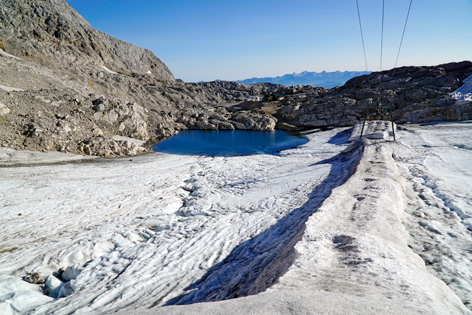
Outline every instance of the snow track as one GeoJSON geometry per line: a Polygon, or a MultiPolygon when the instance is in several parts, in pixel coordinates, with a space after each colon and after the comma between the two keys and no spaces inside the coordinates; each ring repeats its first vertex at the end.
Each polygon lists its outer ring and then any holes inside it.
{"type": "Polygon", "coordinates": [[[409,156],[402,158],[402,175],[406,180],[405,191],[407,198],[406,217],[405,224],[410,234],[409,245],[424,260],[429,271],[443,281],[457,294],[472,314],[472,199],[471,195],[472,179],[472,151],[466,148],[472,147],[472,124],[467,123],[459,124],[442,124],[423,126],[407,126],[401,133],[403,142],[412,148],[414,153],[409,156]]]}
{"type": "Polygon", "coordinates": [[[350,176],[358,161],[360,155],[358,148],[350,148],[348,152],[342,152],[337,156],[317,163],[318,165],[325,164],[331,165],[330,173],[315,189],[310,195],[308,202],[289,213],[275,224],[261,233],[239,245],[221,262],[213,267],[199,280],[186,289],[191,292],[166,303],[166,305],[179,304],[187,304],[222,300],[256,294],[264,291],[275,283],[281,275],[285,273],[296,257],[294,246],[302,237],[306,220],[315,212],[335,187],[339,186],[350,176]]]}
{"type": "MultiPolygon", "coordinates": [[[[415,232],[419,228],[411,226],[407,218],[412,205],[423,198],[412,190],[405,170],[419,153],[402,143],[387,140],[391,137],[387,123],[373,121],[367,125],[364,138],[359,141],[355,134],[351,138],[359,148],[350,150],[351,158],[362,152],[356,171],[341,185],[336,185],[336,180],[327,179],[325,183],[332,183],[334,186],[328,197],[315,206],[304,206],[313,210],[306,217],[300,216],[292,237],[276,251],[277,256],[255,276],[253,270],[261,269],[260,265],[249,259],[245,260],[242,268],[233,262],[245,256],[238,248],[220,264],[216,266],[198,282],[188,288],[191,292],[177,300],[177,304],[222,300],[231,297],[238,297],[265,291],[258,295],[259,303],[254,296],[225,302],[153,309],[145,314],[194,314],[201,312],[220,314],[238,314],[245,308],[249,313],[266,314],[307,313],[348,314],[467,314],[467,290],[450,287],[462,297],[462,301],[443,281],[439,280],[421,258],[426,256],[411,248],[413,242],[427,244],[428,235],[415,232]],[[273,285],[268,288],[266,275],[277,274],[277,281],[268,281],[273,285]],[[306,300],[299,300],[303,294],[306,300]]],[[[441,261],[445,253],[437,250],[429,253],[441,261]]],[[[467,257],[463,257],[465,263],[460,269],[452,265],[448,269],[467,271],[467,257]]],[[[309,200],[315,202],[318,189],[323,189],[320,184],[309,200]]],[[[243,248],[257,248],[256,244],[242,244],[243,248]]],[[[265,232],[260,235],[260,239],[271,239],[265,232]]],[[[468,242],[468,234],[463,234],[463,245],[468,242]]],[[[461,273],[465,281],[471,277],[466,273],[461,273]]],[[[454,256],[462,260],[461,254],[457,251],[454,256]]],[[[331,169],[339,175],[339,170],[331,169]]],[[[284,224],[285,219],[278,222],[284,224]]]]}
{"type": "Polygon", "coordinates": [[[450,314],[465,313],[465,308],[457,296],[443,283],[429,273],[425,267],[424,262],[408,246],[408,235],[403,225],[404,208],[403,181],[392,155],[396,152],[405,150],[401,144],[382,141],[372,141],[366,140],[364,154],[354,175],[343,185],[334,190],[332,194],[308,221],[306,230],[301,241],[295,247],[300,256],[272,290],[285,289],[314,289],[354,296],[371,297],[374,305],[383,304],[388,305],[390,299],[402,305],[405,313],[450,314]]]}

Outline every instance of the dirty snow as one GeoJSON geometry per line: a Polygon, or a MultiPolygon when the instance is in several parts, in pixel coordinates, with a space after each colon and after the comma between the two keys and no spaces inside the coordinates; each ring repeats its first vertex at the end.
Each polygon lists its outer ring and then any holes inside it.
{"type": "Polygon", "coordinates": [[[0,89],[1,89],[7,92],[13,92],[17,91],[20,92],[25,90],[23,89],[12,87],[1,85],[0,84],[0,89]]]}
{"type": "Polygon", "coordinates": [[[471,124],[409,125],[398,129],[398,142],[390,141],[390,132],[382,131],[382,123],[369,123],[365,134],[383,135],[348,143],[351,130],[343,128],[307,135],[310,140],[305,146],[283,152],[280,156],[208,157],[167,155],[155,153],[129,159],[87,161],[80,163],[2,167],[0,181],[0,313],[63,314],[93,314],[115,312],[149,314],[209,313],[220,314],[255,313],[259,314],[310,313],[343,314],[396,314],[400,313],[467,314],[472,290],[471,211],[472,159],[471,124]],[[51,297],[44,295],[37,286],[20,279],[30,272],[40,272],[46,278],[62,267],[69,267],[74,279],[62,284],[50,278],[51,297]],[[56,299],[59,286],[67,287],[67,296],[56,299]]]}
{"type": "Polygon", "coordinates": [[[88,160],[95,159],[96,157],[56,152],[52,151],[48,152],[43,152],[24,150],[17,150],[9,148],[0,148],[0,166],[30,165],[35,164],[46,164],[66,162],[88,160]]]}
{"type": "Polygon", "coordinates": [[[2,49],[0,47],[0,56],[6,57],[19,60],[20,59],[22,59],[18,57],[13,55],[6,52],[2,49]]]}
{"type": "Polygon", "coordinates": [[[101,66],[101,68],[105,70],[107,72],[111,74],[119,74],[116,72],[111,70],[105,66],[101,66]]]}

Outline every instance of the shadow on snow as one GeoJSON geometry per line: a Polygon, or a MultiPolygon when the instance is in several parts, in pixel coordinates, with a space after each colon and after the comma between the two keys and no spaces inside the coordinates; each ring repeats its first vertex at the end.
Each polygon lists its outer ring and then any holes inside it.
{"type": "MultiPolygon", "coordinates": [[[[225,259],[213,267],[201,278],[185,289],[188,292],[170,300],[164,305],[181,305],[217,301],[257,294],[272,286],[288,269],[293,263],[296,257],[294,246],[302,237],[307,219],[321,206],[323,202],[331,193],[333,189],[343,184],[354,172],[362,152],[362,146],[358,145],[349,148],[334,157],[311,165],[331,164],[331,169],[329,174],[323,182],[316,187],[309,197],[309,201],[299,208],[292,211],[274,225],[261,233],[237,246],[225,259]]],[[[343,131],[332,138],[333,143],[340,143],[342,138],[345,142],[348,136],[347,132],[343,131]]]]}

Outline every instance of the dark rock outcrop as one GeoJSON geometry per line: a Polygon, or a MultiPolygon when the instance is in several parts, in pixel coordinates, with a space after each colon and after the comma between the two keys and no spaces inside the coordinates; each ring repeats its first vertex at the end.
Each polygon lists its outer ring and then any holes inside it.
{"type": "Polygon", "coordinates": [[[278,110],[274,115],[279,121],[294,125],[301,129],[306,128],[338,126],[349,126],[364,118],[371,119],[392,119],[398,123],[440,121],[451,121],[472,119],[472,104],[457,105],[449,94],[461,86],[463,80],[472,74],[472,62],[466,62],[446,64],[432,67],[403,67],[354,78],[348,81],[344,86],[328,90],[317,89],[306,85],[301,92],[288,96],[277,106],[278,110]]]}

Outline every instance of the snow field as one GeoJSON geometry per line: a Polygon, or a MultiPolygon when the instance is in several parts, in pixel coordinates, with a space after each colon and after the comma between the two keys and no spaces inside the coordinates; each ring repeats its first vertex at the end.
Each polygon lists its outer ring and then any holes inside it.
{"type": "Polygon", "coordinates": [[[111,74],[119,74],[116,72],[111,70],[105,66],[102,65],[101,68],[107,72],[111,74]]]}
{"type": "Polygon", "coordinates": [[[471,75],[463,81],[463,85],[456,90],[451,95],[452,98],[456,99],[456,104],[466,104],[472,101],[472,75],[471,75]]]}
{"type": "Polygon", "coordinates": [[[350,132],[344,128],[308,135],[310,142],[299,148],[285,151],[281,156],[260,155],[245,157],[215,158],[149,154],[138,158],[49,165],[0,167],[0,206],[2,213],[0,228],[0,314],[94,314],[118,311],[123,314],[242,314],[312,314],[466,314],[470,313],[472,292],[471,215],[472,155],[471,124],[406,125],[397,129],[398,142],[391,142],[390,125],[383,122],[367,123],[362,142],[358,142],[354,131],[351,145],[347,142],[350,132]],[[67,285],[74,293],[58,299],[44,295],[37,286],[20,280],[28,272],[41,272],[45,277],[66,266],[73,266],[80,272],[67,285]]]}
{"type": "MultiPolygon", "coordinates": [[[[296,242],[288,244],[295,247],[295,255],[286,255],[277,262],[290,261],[289,266],[275,284],[262,293],[247,297],[212,303],[202,303],[151,309],[141,314],[197,314],[201,313],[222,314],[347,314],[467,314],[471,311],[466,309],[470,295],[468,290],[470,263],[470,233],[466,231],[468,210],[459,208],[470,201],[469,185],[462,186],[458,191],[453,183],[469,183],[470,177],[469,151],[463,149],[455,165],[437,159],[426,139],[431,139],[433,143],[440,143],[438,153],[455,155],[454,148],[468,146],[469,141],[461,138],[470,136],[470,125],[450,124],[428,127],[408,126],[408,132],[403,127],[399,137],[407,143],[386,141],[391,135],[387,132],[377,132],[381,125],[375,122],[367,126],[366,137],[379,140],[364,140],[364,151],[355,172],[344,184],[335,186],[330,195],[321,205],[312,211],[296,242]],[[431,202],[435,194],[440,196],[455,207],[438,209],[439,201],[431,202]],[[429,184],[422,186],[419,179],[429,179],[429,184]],[[438,238],[438,235],[448,235],[457,239],[438,238]],[[426,219],[420,222],[413,222],[416,217],[426,219]],[[439,176],[431,177],[431,169],[439,176]],[[455,197],[443,198],[453,192],[455,197]],[[438,163],[434,168],[427,166],[438,163]],[[461,213],[462,219],[455,213],[461,213]],[[426,150],[416,150],[422,147],[426,150]]],[[[211,275],[196,287],[189,287],[192,291],[188,296],[198,296],[198,290],[204,290],[202,296],[213,292],[204,287],[218,286],[220,281],[211,281],[211,275]]],[[[196,299],[189,302],[198,302],[203,300],[196,299]]],[[[278,269],[270,265],[267,269],[278,269]]],[[[224,264],[217,268],[224,270],[224,264]]],[[[225,259],[225,264],[232,264],[225,259]]]]}
{"type": "Polygon", "coordinates": [[[443,283],[429,273],[420,257],[407,246],[408,235],[402,223],[404,210],[403,181],[392,155],[394,151],[405,150],[400,143],[366,140],[363,154],[356,171],[345,184],[335,189],[332,194],[310,218],[307,223],[307,227],[302,239],[295,247],[299,257],[289,270],[271,290],[288,289],[320,290],[370,298],[373,306],[388,305],[390,299],[405,307],[405,312],[415,314],[421,313],[436,314],[460,314],[466,311],[460,299],[443,283]]]}
{"type": "Polygon", "coordinates": [[[470,136],[472,131],[472,123],[458,123],[456,124],[442,124],[423,126],[406,126],[402,132],[402,141],[413,149],[414,154],[402,159],[402,172],[407,184],[405,188],[405,193],[408,198],[406,210],[407,217],[405,224],[411,236],[409,240],[409,246],[421,256],[430,272],[446,283],[461,299],[472,314],[472,235],[471,231],[472,205],[471,189],[472,185],[472,140],[470,136]]]}
{"type": "Polygon", "coordinates": [[[307,202],[309,195],[330,171],[330,164],[315,164],[336,155],[344,148],[348,134],[341,129],[308,136],[312,140],[303,147],[287,151],[281,156],[262,155],[247,157],[215,158],[151,154],[129,160],[97,161],[69,164],[8,167],[1,168],[0,187],[2,215],[0,246],[7,253],[0,256],[0,287],[11,286],[0,298],[0,306],[16,313],[21,310],[12,304],[12,295],[28,297],[34,314],[98,313],[161,305],[184,292],[185,288],[203,276],[207,270],[222,260],[238,245],[260,233],[274,224],[287,213],[307,202]],[[75,280],[69,281],[76,291],[69,296],[55,300],[42,295],[37,286],[31,285],[25,290],[21,277],[30,272],[41,272],[44,277],[72,264],[83,269],[75,280]]]}

